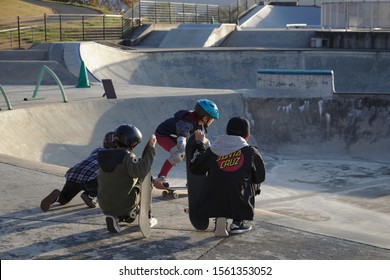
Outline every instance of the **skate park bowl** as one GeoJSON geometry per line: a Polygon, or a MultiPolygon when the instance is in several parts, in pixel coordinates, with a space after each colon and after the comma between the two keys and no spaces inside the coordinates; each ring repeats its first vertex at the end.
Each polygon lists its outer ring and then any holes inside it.
{"type": "MultiPolygon", "coordinates": [[[[256,198],[256,218],[274,224],[390,249],[390,112],[390,96],[386,92],[389,83],[385,68],[390,59],[388,53],[355,53],[353,60],[348,52],[296,50],[289,51],[221,50],[138,50],[128,51],[93,43],[80,43],[66,45],[62,50],[73,50],[64,55],[67,74],[75,76],[81,60],[85,62],[91,82],[91,88],[75,88],[74,84],[64,86],[70,102],[61,102],[57,87],[45,84],[39,94],[47,99],[26,102],[20,101],[34,90],[34,82],[19,87],[12,83],[3,85],[14,105],[14,110],[1,110],[0,124],[0,154],[34,164],[58,167],[58,174],[86,157],[95,147],[100,146],[105,133],[124,123],[134,124],[143,134],[143,142],[136,149],[137,155],[159,123],[181,109],[192,109],[197,99],[206,98],[218,104],[221,118],[210,125],[207,136],[212,141],[220,134],[225,133],[226,124],[232,116],[245,116],[251,121],[251,135],[250,144],[258,147],[267,165],[267,179],[262,185],[262,194],[256,198]],[[311,69],[316,68],[320,59],[322,63],[320,70],[333,70],[334,85],[326,84],[326,93],[304,93],[300,90],[291,89],[280,96],[257,86],[256,81],[260,69],[271,69],[274,64],[280,69],[301,69],[303,64],[311,69]],[[118,98],[109,100],[103,97],[102,79],[112,79],[118,98]],[[360,62],[363,66],[356,68],[353,75],[347,69],[360,62]],[[67,56],[79,59],[71,68],[72,61],[67,56]],[[368,75],[362,70],[364,65],[369,66],[368,75]]],[[[185,165],[177,164],[169,176],[174,184],[185,184],[185,165]]],[[[168,154],[157,146],[157,154],[151,171],[155,177],[168,154]]],[[[48,190],[41,190],[38,197],[43,197],[48,190]]],[[[185,204],[185,198],[176,202],[185,204]]],[[[36,73],[29,78],[33,81],[36,73]]]]}

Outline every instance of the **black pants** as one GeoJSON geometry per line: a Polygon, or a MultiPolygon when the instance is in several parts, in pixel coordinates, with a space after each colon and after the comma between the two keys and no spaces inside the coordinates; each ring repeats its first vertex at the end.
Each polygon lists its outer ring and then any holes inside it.
{"type": "Polygon", "coordinates": [[[58,199],[58,202],[63,205],[69,203],[79,192],[83,191],[87,194],[92,197],[96,197],[98,192],[98,184],[97,179],[93,179],[95,180],[87,181],[89,182],[78,183],[70,181],[66,181],[66,182],[62,190],[58,199]]]}

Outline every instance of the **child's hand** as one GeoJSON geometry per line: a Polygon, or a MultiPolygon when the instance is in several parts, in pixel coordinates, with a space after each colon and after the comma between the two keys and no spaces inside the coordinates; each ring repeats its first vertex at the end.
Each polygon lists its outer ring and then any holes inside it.
{"type": "Polygon", "coordinates": [[[154,147],[155,147],[157,140],[155,135],[153,134],[152,134],[149,140],[148,145],[154,147]]]}
{"type": "Polygon", "coordinates": [[[197,130],[194,132],[195,136],[195,140],[198,142],[199,141],[203,143],[204,143],[205,135],[204,131],[200,130],[197,130]]]}

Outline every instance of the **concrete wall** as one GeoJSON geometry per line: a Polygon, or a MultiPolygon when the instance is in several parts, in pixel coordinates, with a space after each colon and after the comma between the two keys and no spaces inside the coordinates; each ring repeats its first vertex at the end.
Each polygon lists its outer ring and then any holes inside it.
{"type": "Polygon", "coordinates": [[[247,97],[246,102],[253,121],[252,130],[260,149],[269,153],[287,156],[294,156],[312,158],[335,158],[351,157],[389,162],[390,148],[390,96],[339,96],[332,98],[271,98],[263,99],[255,96],[247,97]]]}
{"type": "Polygon", "coordinates": [[[301,96],[308,97],[320,97],[324,98],[329,97],[333,97],[334,89],[334,73],[330,70],[303,70],[263,69],[259,69],[257,72],[257,88],[262,94],[266,94],[270,92],[275,93],[267,96],[274,97],[297,97],[301,96]]]}
{"type": "Polygon", "coordinates": [[[256,78],[257,70],[261,68],[266,69],[319,70],[334,70],[336,92],[389,92],[390,84],[390,67],[390,53],[377,51],[347,51],[323,49],[230,49],[201,49],[158,51],[124,51],[93,43],[83,43],[80,47],[80,54],[88,69],[99,79],[107,78],[112,80],[116,83],[124,83],[141,85],[198,88],[239,89],[256,89],[256,78]]]}
{"type": "MultiPolygon", "coordinates": [[[[157,96],[153,93],[159,88],[150,88],[150,94],[140,98],[131,98],[131,88],[128,89],[129,98],[108,101],[102,98],[75,102],[51,104],[1,112],[0,125],[0,134],[7,137],[0,137],[0,153],[20,158],[63,166],[70,166],[83,159],[97,146],[101,145],[104,134],[123,123],[130,123],[138,127],[144,135],[144,143],[135,151],[139,153],[146,141],[161,121],[173,115],[180,108],[193,108],[195,101],[200,98],[209,98],[219,106],[221,118],[210,126],[208,136],[213,142],[217,135],[225,133],[226,124],[231,117],[239,115],[248,117],[251,121],[251,144],[257,145],[266,156],[279,156],[286,157],[342,159],[351,157],[377,161],[390,162],[390,96],[334,96],[334,98],[264,98],[260,96],[234,93],[204,95],[186,95],[185,89],[182,96],[157,96]]],[[[162,162],[168,154],[158,147],[158,160],[162,162]]]]}

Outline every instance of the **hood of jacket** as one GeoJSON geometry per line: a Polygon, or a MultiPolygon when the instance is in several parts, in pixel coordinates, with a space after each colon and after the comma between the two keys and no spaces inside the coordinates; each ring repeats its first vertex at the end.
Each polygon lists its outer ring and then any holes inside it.
{"type": "Polygon", "coordinates": [[[123,160],[123,159],[128,153],[127,151],[120,149],[105,149],[98,152],[98,163],[100,168],[105,172],[113,172],[115,169],[117,165],[122,164],[123,160]]]}
{"type": "Polygon", "coordinates": [[[245,139],[239,136],[231,135],[219,135],[216,140],[216,141],[212,142],[211,146],[210,148],[213,153],[219,156],[222,156],[227,155],[236,151],[244,147],[248,146],[248,144],[245,139]]]}

